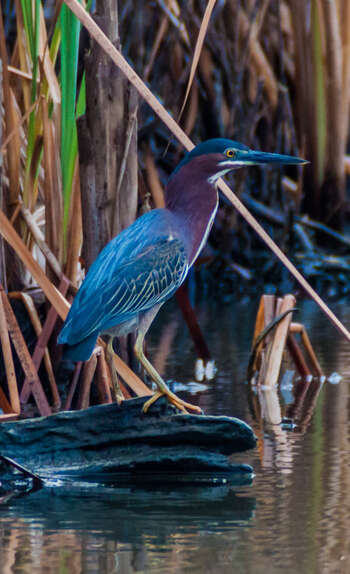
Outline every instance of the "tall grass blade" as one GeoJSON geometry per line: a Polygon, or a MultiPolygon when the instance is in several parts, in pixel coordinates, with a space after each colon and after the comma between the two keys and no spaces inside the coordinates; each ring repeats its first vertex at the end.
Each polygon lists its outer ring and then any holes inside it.
{"type": "Polygon", "coordinates": [[[21,0],[21,3],[24,27],[30,52],[32,61],[34,61],[35,46],[34,31],[34,25],[32,11],[32,0],[21,0]]]}
{"type": "Polygon", "coordinates": [[[85,114],[86,106],[86,80],[85,71],[82,78],[82,79],[78,97],[76,109],[76,120],[85,114]]]}
{"type": "Polygon", "coordinates": [[[64,207],[64,216],[63,220],[64,232],[66,234],[68,222],[73,177],[78,148],[75,111],[76,107],[78,51],[79,47],[80,22],[72,12],[63,4],[61,12],[61,85],[62,92],[61,109],[61,162],[63,189],[64,207]]]}
{"type": "MultiPolygon", "coordinates": [[[[22,1],[22,6],[23,18],[28,44],[30,48],[32,63],[31,103],[32,104],[37,100],[38,78],[38,64],[40,33],[40,9],[41,5],[40,0],[35,0],[34,9],[34,20],[32,13],[32,2],[28,2],[22,1]]],[[[23,194],[23,199],[26,206],[33,206],[33,195],[35,195],[35,181],[40,160],[40,154],[36,154],[35,160],[37,165],[33,165],[33,158],[37,132],[38,134],[35,109],[30,114],[29,120],[28,139],[26,157],[25,180],[23,194]]]]}

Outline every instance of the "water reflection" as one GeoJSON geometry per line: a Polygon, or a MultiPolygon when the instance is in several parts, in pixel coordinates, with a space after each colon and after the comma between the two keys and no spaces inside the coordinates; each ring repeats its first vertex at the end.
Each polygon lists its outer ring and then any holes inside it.
{"type": "MultiPolygon", "coordinates": [[[[337,372],[343,377],[339,385],[299,379],[291,388],[286,378],[282,392],[249,393],[246,374],[256,309],[241,305],[223,306],[214,304],[198,306],[198,315],[218,370],[216,378],[197,388],[192,401],[196,401],[210,414],[236,415],[251,424],[259,440],[258,449],[238,456],[236,461],[253,465],[256,475],[253,485],[237,489],[228,485],[216,487],[207,486],[163,489],[132,488],[128,485],[122,489],[81,487],[75,490],[54,488],[11,499],[0,507],[0,574],[33,573],[112,573],[133,574],[137,572],[209,574],[213,571],[222,574],[349,574],[350,567],[350,345],[333,330],[312,304],[298,303],[300,318],[307,328],[315,350],[326,375],[337,372]]],[[[186,384],[194,381],[194,349],[175,307],[169,306],[158,318],[149,343],[149,353],[158,357],[158,366],[172,380],[186,384]]],[[[339,304],[334,309],[346,325],[350,326],[349,306],[339,304]]]]}
{"type": "MultiPolygon", "coordinates": [[[[130,564],[138,561],[138,568],[144,570],[148,561],[147,553],[153,551],[172,554],[174,542],[178,545],[193,549],[202,547],[202,536],[211,533],[231,532],[246,525],[253,516],[255,501],[253,497],[237,495],[229,486],[207,487],[189,487],[166,489],[146,489],[97,487],[85,484],[44,489],[27,495],[18,496],[2,507],[1,523],[4,534],[2,538],[2,574],[12,573],[20,565],[23,572],[54,572],[71,551],[75,556],[70,572],[82,572],[82,560],[91,554],[89,560],[94,561],[96,554],[114,553],[113,565],[118,573],[119,553],[129,552],[130,564]],[[77,561],[77,554],[82,559],[77,561]]],[[[114,570],[97,570],[103,573],[114,570]]]]}

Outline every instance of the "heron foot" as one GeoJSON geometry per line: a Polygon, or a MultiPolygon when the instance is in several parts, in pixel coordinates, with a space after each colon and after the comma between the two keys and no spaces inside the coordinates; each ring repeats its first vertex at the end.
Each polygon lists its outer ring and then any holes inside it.
{"type": "Polygon", "coordinates": [[[197,406],[182,400],[169,390],[163,389],[155,392],[153,396],[143,405],[143,412],[147,413],[151,405],[155,403],[161,396],[166,396],[169,403],[173,405],[184,413],[188,414],[188,411],[193,411],[198,414],[204,414],[201,408],[197,406]]]}

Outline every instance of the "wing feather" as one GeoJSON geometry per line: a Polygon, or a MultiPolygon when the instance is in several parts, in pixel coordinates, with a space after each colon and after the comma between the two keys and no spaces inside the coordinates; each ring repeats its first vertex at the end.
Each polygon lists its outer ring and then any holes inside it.
{"type": "Polygon", "coordinates": [[[183,282],[187,274],[189,266],[187,254],[183,243],[179,238],[159,237],[152,243],[140,248],[134,256],[128,257],[125,261],[113,262],[109,252],[103,259],[101,265],[91,269],[75,299],[59,339],[61,343],[73,344],[97,331],[102,332],[134,317],[138,314],[148,310],[169,298],[183,282]]]}

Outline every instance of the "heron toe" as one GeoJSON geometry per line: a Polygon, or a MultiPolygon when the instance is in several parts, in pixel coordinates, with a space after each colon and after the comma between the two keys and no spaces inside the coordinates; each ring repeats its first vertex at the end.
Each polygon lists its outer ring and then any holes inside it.
{"type": "Polygon", "coordinates": [[[166,397],[169,403],[173,405],[184,413],[188,413],[188,411],[193,411],[198,414],[203,414],[202,409],[198,406],[187,402],[183,400],[178,397],[168,389],[168,393],[166,389],[162,389],[155,392],[153,396],[143,405],[143,412],[147,413],[151,405],[155,403],[157,400],[163,396],[167,396],[166,397]]]}

